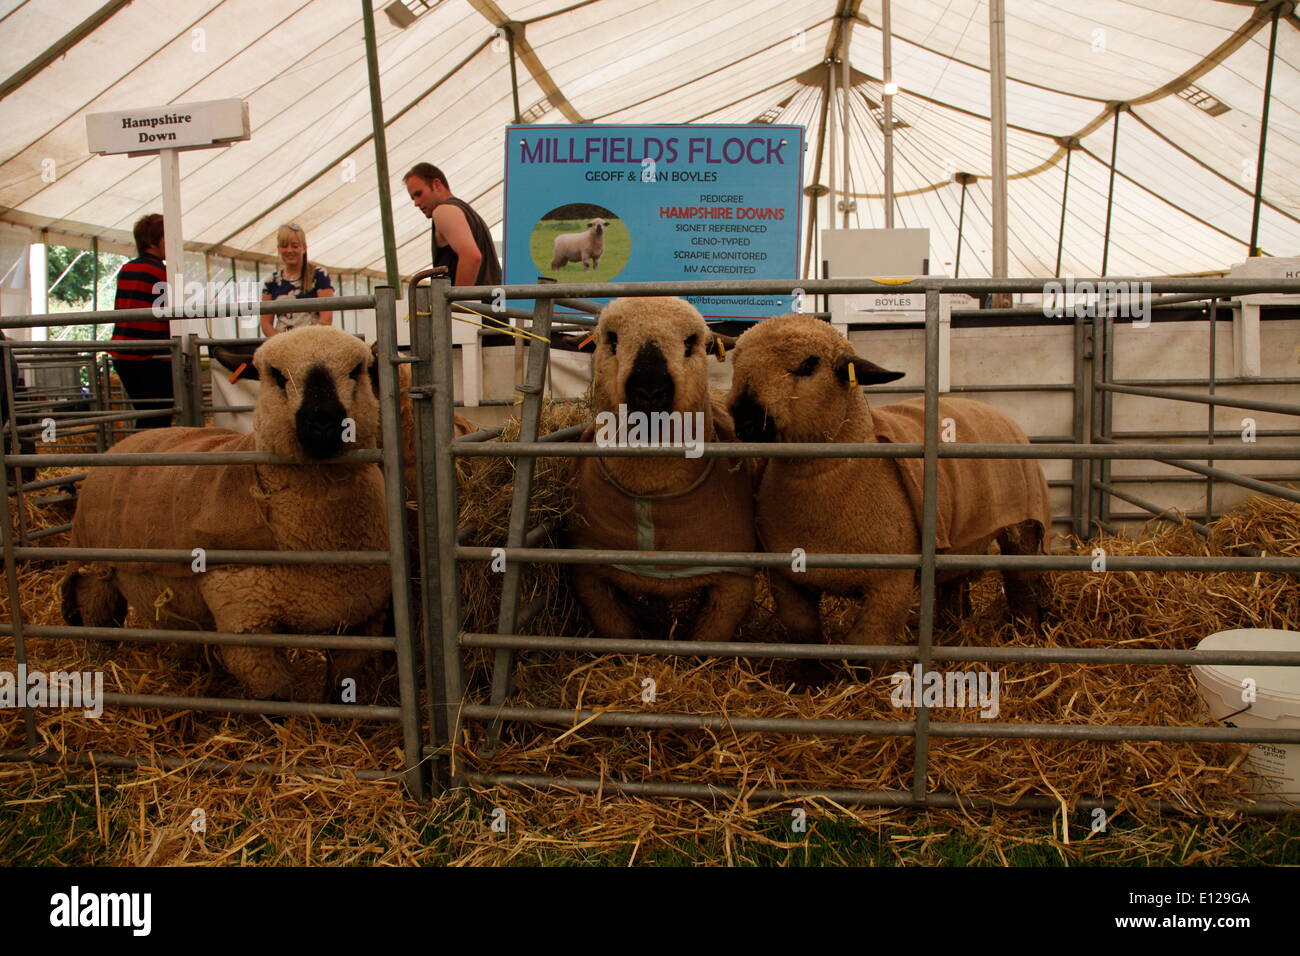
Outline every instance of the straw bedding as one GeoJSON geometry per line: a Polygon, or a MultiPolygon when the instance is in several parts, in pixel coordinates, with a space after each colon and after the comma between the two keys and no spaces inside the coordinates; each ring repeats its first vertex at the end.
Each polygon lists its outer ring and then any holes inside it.
{"type": "MultiPolygon", "coordinates": [[[[124,863],[497,863],[541,858],[577,862],[617,851],[630,861],[665,847],[717,845],[708,862],[745,862],[759,845],[778,851],[799,843],[784,825],[790,805],[771,809],[744,799],[706,802],[488,789],[467,800],[445,794],[429,809],[410,803],[396,783],[357,781],[349,768],[400,769],[400,732],[391,724],[110,709],[96,722],[76,712],[43,712],[37,723],[43,753],[56,755],[95,750],[188,761],[181,769],[116,770],[0,763],[0,792],[23,794],[2,812],[27,820],[49,802],[71,801],[78,809],[49,840],[26,827],[0,827],[0,861],[31,860],[44,839],[48,861],[124,863]],[[324,768],[327,774],[215,775],[191,763],[209,758],[324,768]],[[510,834],[492,834],[486,814],[494,807],[506,809],[510,834]],[[193,808],[206,811],[206,832],[191,829],[193,808]]],[[[1110,816],[1140,828],[1090,837],[1080,814],[1049,845],[1063,860],[1164,857],[1194,838],[1199,849],[1178,859],[1211,862],[1231,853],[1245,831],[1228,804],[1248,794],[1240,745],[936,739],[930,745],[929,786],[1008,802],[1031,793],[1070,802],[1090,794],[1118,798],[1123,808],[1110,816]],[[1158,799],[1213,816],[1209,822],[1153,817],[1147,805],[1158,799]]],[[[457,737],[456,763],[470,770],[734,785],[743,792],[773,786],[907,789],[912,778],[910,739],[581,728],[570,730],[509,725],[494,753],[476,724],[457,737]]],[[[1012,632],[996,576],[986,574],[974,589],[972,616],[937,633],[941,645],[1189,648],[1212,631],[1234,627],[1293,627],[1300,618],[1300,582],[1286,574],[1069,572],[1050,575],[1051,597],[1042,638],[1012,632]]],[[[889,676],[902,662],[879,670],[844,668],[820,691],[789,693],[769,662],[526,653],[517,664],[514,705],[753,716],[908,720],[912,711],[891,706],[889,676]],[[641,702],[645,677],[655,680],[656,701],[641,702]]],[[[1187,667],[1004,664],[999,721],[1165,725],[1206,723],[1187,667]]],[[[109,649],[72,641],[28,638],[29,667],[104,669],[106,690],[212,696],[237,695],[235,682],[164,644],[121,644],[109,649]]],[[[1189,529],[1154,522],[1138,540],[1111,537],[1065,544],[1081,553],[1203,555],[1254,547],[1276,555],[1300,555],[1300,506],[1256,497],[1217,522],[1208,543],[1189,529]]],[[[976,862],[1001,863],[1009,846],[1028,841],[1020,814],[839,808],[805,801],[813,827],[823,813],[880,835],[898,860],[943,861],[928,850],[939,832],[969,834],[976,862]]],[[[461,461],[462,525],[474,528],[469,543],[503,543],[513,466],[506,458],[461,461]]],[[[586,634],[561,574],[553,566],[525,571],[523,605],[541,596],[547,609],[526,628],[529,633],[586,634]]],[[[19,567],[24,613],[31,624],[58,624],[57,563],[29,563],[19,567]]],[[[462,571],[465,629],[494,630],[499,577],[479,563],[462,571]]],[[[571,461],[541,458],[531,526],[568,511],[571,461]]],[[[783,638],[761,583],[758,602],[738,638],[770,642],[783,638]]],[[[1,711],[0,747],[24,746],[19,711],[1,711]]],[[[581,406],[550,406],[543,433],[585,420],[581,406]]],[[[850,602],[828,599],[826,616],[832,636],[849,625],[850,602]]],[[[664,635],[689,618],[691,607],[675,607],[650,622],[664,635]]],[[[477,654],[468,673],[471,697],[484,700],[484,654],[477,654]]],[[[29,511],[32,528],[64,523],[67,514],[52,508],[29,511]]],[[[319,653],[294,651],[305,680],[320,669],[319,653]]],[[[0,670],[14,666],[13,638],[0,637],[0,670]]],[[[933,720],[979,720],[974,711],[934,710],[933,720]]]]}

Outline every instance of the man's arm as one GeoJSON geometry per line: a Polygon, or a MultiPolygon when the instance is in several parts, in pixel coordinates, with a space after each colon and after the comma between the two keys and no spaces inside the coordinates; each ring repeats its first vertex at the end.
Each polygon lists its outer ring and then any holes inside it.
{"type": "Polygon", "coordinates": [[[435,227],[458,256],[456,274],[453,278],[453,284],[457,286],[467,286],[474,285],[478,274],[482,258],[465,215],[458,207],[449,203],[443,203],[433,209],[433,219],[435,227]]]}

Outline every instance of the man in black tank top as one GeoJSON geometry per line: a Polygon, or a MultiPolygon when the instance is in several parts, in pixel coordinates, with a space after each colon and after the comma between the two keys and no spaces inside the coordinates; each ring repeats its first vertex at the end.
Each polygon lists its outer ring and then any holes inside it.
{"type": "Polygon", "coordinates": [[[406,174],[405,183],[409,195],[416,207],[432,220],[432,249],[434,266],[446,266],[454,286],[495,285],[501,284],[502,272],[487,224],[468,204],[452,195],[444,175],[438,168],[428,163],[419,163],[406,174]]]}

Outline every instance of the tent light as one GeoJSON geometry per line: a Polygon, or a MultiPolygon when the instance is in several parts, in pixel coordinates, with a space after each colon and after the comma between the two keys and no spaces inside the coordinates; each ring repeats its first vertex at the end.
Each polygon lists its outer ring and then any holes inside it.
{"type": "Polygon", "coordinates": [[[885,95],[893,96],[898,94],[899,90],[898,84],[892,81],[884,84],[883,91],[885,95]]]}
{"type": "Polygon", "coordinates": [[[1178,92],[1177,97],[1181,98],[1212,116],[1217,116],[1230,111],[1230,107],[1211,94],[1193,84],[1189,85],[1178,92]]]}
{"type": "Polygon", "coordinates": [[[534,104],[522,113],[520,119],[520,123],[532,123],[544,116],[551,108],[549,98],[544,98],[534,104]]]}
{"type": "Polygon", "coordinates": [[[404,29],[409,26],[421,15],[430,11],[440,4],[443,0],[395,0],[384,8],[384,12],[392,23],[400,29],[404,29]]]}

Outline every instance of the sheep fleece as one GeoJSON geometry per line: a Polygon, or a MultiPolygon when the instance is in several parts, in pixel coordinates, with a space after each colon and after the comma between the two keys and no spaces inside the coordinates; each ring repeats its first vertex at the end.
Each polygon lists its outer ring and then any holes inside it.
{"type": "MultiPolygon", "coordinates": [[[[972,459],[938,458],[937,550],[960,550],[1025,520],[1036,520],[1045,531],[1051,528],[1048,486],[1035,459],[972,459]]],[[[1027,444],[1027,437],[1017,424],[988,405],[961,399],[940,399],[939,412],[941,435],[945,418],[954,420],[957,443],[1002,444],[1027,444]]],[[[878,442],[920,443],[924,441],[924,399],[916,399],[870,409],[878,442]]],[[[895,459],[918,526],[922,523],[923,493],[923,459],[895,459]]]]}
{"type": "MultiPolygon", "coordinates": [[[[139,466],[95,468],[82,485],[69,546],[168,549],[302,550],[310,543],[310,550],[386,550],[387,531],[381,519],[359,531],[356,522],[338,522],[339,514],[383,513],[383,476],[375,465],[360,465],[343,480],[333,480],[326,470],[300,465],[300,472],[316,472],[309,501],[271,510],[264,499],[274,502],[281,490],[283,467],[271,466],[262,471],[253,465],[139,466]]],[[[314,597],[309,616],[350,626],[374,613],[388,600],[388,568],[380,566],[280,566],[272,572],[281,586],[293,587],[298,576],[318,580],[323,574],[342,573],[345,584],[326,608],[314,597]]],[[[115,445],[108,453],[171,453],[256,451],[256,437],[214,428],[170,428],[136,434],[115,445]]],[[[182,605],[192,607],[185,584],[199,580],[189,563],[148,564],[131,562],[118,569],[135,580],[146,574],[168,579],[182,605]]],[[[228,573],[253,569],[221,566],[214,569],[228,573]]]]}

